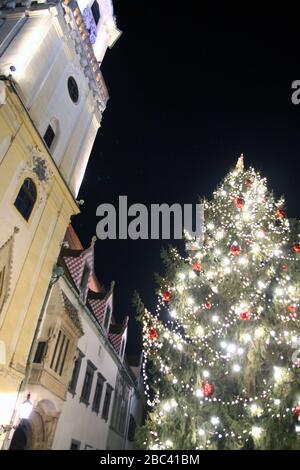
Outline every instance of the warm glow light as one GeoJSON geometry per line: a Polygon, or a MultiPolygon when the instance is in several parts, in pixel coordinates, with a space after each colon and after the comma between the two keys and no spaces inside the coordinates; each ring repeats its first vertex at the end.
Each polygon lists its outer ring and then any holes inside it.
{"type": "Polygon", "coordinates": [[[27,399],[21,404],[19,412],[20,419],[26,420],[29,419],[31,413],[33,408],[33,406],[30,400],[30,394],[28,394],[27,399]]]}
{"type": "Polygon", "coordinates": [[[170,316],[173,318],[177,318],[177,314],[176,310],[172,310],[171,312],[170,310],[170,316]]]}
{"type": "Polygon", "coordinates": [[[258,439],[260,438],[263,431],[263,429],[262,428],[257,426],[253,426],[251,430],[251,435],[252,433],[253,438],[258,439]]]}
{"type": "Polygon", "coordinates": [[[163,406],[164,411],[169,412],[171,409],[171,407],[169,403],[167,401],[163,406]]]}
{"type": "Polygon", "coordinates": [[[14,393],[0,393],[0,425],[5,425],[9,424],[14,408],[15,403],[16,399],[16,394],[14,393]]]}
{"type": "Polygon", "coordinates": [[[265,333],[265,329],[263,327],[259,327],[255,329],[254,336],[256,339],[260,339],[260,338],[264,337],[265,333]]]}
{"type": "Polygon", "coordinates": [[[217,417],[212,417],[211,419],[211,423],[215,426],[219,424],[220,423],[220,419],[217,417]]]}
{"type": "Polygon", "coordinates": [[[214,193],[213,202],[204,201],[206,231],[202,246],[198,246],[185,257],[174,250],[174,264],[168,269],[163,283],[174,295],[170,313],[176,322],[165,317],[166,305],[159,299],[155,320],[151,315],[147,321],[146,334],[154,323],[159,335],[155,343],[145,339],[145,372],[150,365],[153,391],[147,382],[146,390],[153,412],[150,418],[148,445],[156,442],[160,450],[181,445],[175,428],[182,418],[182,426],[189,425],[196,433],[195,449],[214,449],[220,446],[218,439],[222,440],[222,448],[245,449],[251,441],[257,449],[269,444],[276,448],[282,445],[280,433],[269,433],[266,443],[263,438],[272,427],[272,420],[287,433],[292,431],[286,424],[293,423],[291,441],[300,433],[300,399],[294,387],[300,367],[292,358],[293,350],[299,349],[298,322],[300,315],[300,297],[296,274],[300,256],[296,246],[300,239],[300,230],[291,237],[289,222],[283,206],[281,211],[273,195],[267,191],[266,180],[253,170],[244,168],[242,156],[235,171],[230,173],[214,193]],[[171,331],[168,340],[164,339],[164,330],[171,331]],[[202,269],[194,269],[197,258],[202,269]],[[160,331],[156,326],[160,321],[162,325],[160,331]],[[167,440],[168,429],[173,431],[167,440]],[[182,353],[178,353],[177,348],[182,348],[182,353]]]}

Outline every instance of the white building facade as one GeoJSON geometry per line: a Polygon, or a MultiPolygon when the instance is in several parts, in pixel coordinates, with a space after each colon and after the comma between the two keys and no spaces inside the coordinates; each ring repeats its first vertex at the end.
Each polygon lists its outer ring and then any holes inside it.
{"type": "Polygon", "coordinates": [[[16,85],[25,106],[33,122],[46,144],[56,164],[73,194],[77,196],[90,154],[108,99],[108,94],[100,68],[107,48],[112,46],[120,34],[116,26],[111,0],[94,0],[93,2],[85,0],[44,1],[32,4],[30,0],[23,2],[1,0],[2,9],[0,13],[0,74],[11,78],[16,85]]]}
{"type": "Polygon", "coordinates": [[[30,368],[26,389],[30,396],[33,409],[28,420],[17,429],[12,440],[11,449],[95,450],[110,449],[125,449],[133,447],[135,426],[141,424],[143,401],[139,389],[139,367],[131,368],[126,360],[125,351],[127,340],[128,316],[124,319],[123,324],[115,324],[113,312],[113,294],[114,282],[107,292],[101,287],[94,273],[94,242],[84,251],[73,229],[69,227],[66,237],[69,246],[62,248],[58,262],[60,273],[55,284],[52,285],[37,339],[34,344],[34,358],[30,368]]]}
{"type": "Polygon", "coordinates": [[[0,290],[0,448],[9,448],[13,430],[18,421],[18,410],[27,393],[28,365],[31,360],[31,345],[36,333],[40,333],[41,319],[45,312],[49,313],[49,324],[43,323],[43,335],[37,356],[44,363],[37,363],[29,373],[33,395],[40,384],[47,390],[55,390],[55,398],[46,397],[35,404],[35,429],[40,428],[41,439],[37,440],[28,430],[26,447],[51,448],[54,432],[66,391],[68,377],[72,370],[72,362],[82,330],[77,316],[58,289],[56,275],[52,280],[52,270],[57,260],[65,233],[72,215],[79,213],[77,196],[108,99],[107,89],[101,72],[101,64],[108,47],[112,46],[120,34],[116,26],[111,0],[78,3],[74,0],[57,0],[32,2],[28,0],[0,0],[0,110],[1,118],[0,141],[0,278],[5,288],[0,290]],[[59,337],[67,356],[53,369],[50,358],[54,355],[54,342],[59,337]]]}
{"type": "Polygon", "coordinates": [[[67,285],[66,280],[62,280],[62,290],[67,291],[72,303],[77,306],[84,333],[78,342],[73,372],[57,426],[52,449],[71,449],[82,450],[105,449],[108,435],[112,409],[112,403],[114,395],[118,368],[122,366],[122,361],[114,349],[107,336],[107,330],[95,318],[92,312],[79,303],[73,290],[67,285]]]}

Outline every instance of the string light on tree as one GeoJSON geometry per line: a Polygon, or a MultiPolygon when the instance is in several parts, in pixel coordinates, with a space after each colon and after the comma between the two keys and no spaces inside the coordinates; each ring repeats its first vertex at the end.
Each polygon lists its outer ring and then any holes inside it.
{"type": "Polygon", "coordinates": [[[252,168],[245,169],[243,155],[235,168],[229,172],[215,191],[211,200],[204,200],[205,241],[193,240],[194,249],[183,256],[173,247],[162,252],[167,274],[159,279],[160,287],[157,309],[154,315],[145,310],[140,314],[143,324],[144,359],[143,374],[150,413],[145,425],[138,431],[138,441],[143,448],[171,449],[239,449],[251,446],[257,449],[272,448],[300,449],[300,401],[299,368],[292,355],[297,350],[300,327],[300,321],[297,314],[300,303],[299,263],[300,259],[300,224],[289,222],[283,197],[277,200],[267,186],[267,180],[252,168]],[[153,327],[157,335],[149,334],[153,327]]]}

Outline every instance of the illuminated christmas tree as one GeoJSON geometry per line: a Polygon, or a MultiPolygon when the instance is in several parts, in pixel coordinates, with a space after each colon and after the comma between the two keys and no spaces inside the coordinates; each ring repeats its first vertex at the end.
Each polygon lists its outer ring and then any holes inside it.
{"type": "Polygon", "coordinates": [[[286,218],[283,198],[276,201],[272,193],[268,191],[265,178],[251,168],[245,170],[241,156],[235,169],[230,172],[214,193],[212,201],[204,201],[205,228],[203,245],[196,239],[192,250],[183,257],[173,248],[164,253],[166,276],[159,279],[157,315],[151,315],[145,308],[140,316],[143,323],[144,353],[144,376],[149,412],[145,425],[139,430],[139,444],[141,448],[156,449],[300,449],[300,351],[298,360],[300,313],[300,230],[297,222],[286,218]]]}

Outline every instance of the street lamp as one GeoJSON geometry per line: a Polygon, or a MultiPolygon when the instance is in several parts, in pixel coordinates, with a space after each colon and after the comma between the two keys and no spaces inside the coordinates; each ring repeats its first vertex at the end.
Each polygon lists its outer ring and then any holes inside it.
{"type": "Polygon", "coordinates": [[[19,414],[21,420],[25,420],[29,419],[31,413],[33,408],[33,405],[30,400],[30,394],[28,394],[27,397],[27,399],[21,404],[19,414]]]}

